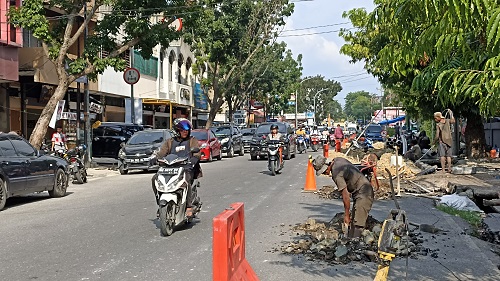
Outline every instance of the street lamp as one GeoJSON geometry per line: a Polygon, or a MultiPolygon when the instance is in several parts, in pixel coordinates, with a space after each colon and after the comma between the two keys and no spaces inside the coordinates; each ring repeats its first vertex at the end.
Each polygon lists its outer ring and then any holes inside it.
{"type": "MultiPolygon", "coordinates": [[[[295,97],[295,129],[298,129],[298,122],[297,118],[298,106],[298,93],[300,89],[300,85],[299,88],[296,92],[295,97]]],[[[309,78],[302,79],[299,84],[301,85],[304,82],[313,78],[315,77],[307,77],[309,78]]]]}
{"type": "Polygon", "coordinates": [[[324,88],[320,90],[314,95],[313,103],[314,101],[314,111],[313,122],[313,126],[316,125],[316,99],[319,94],[324,91],[330,89],[328,88],[324,88]]]}

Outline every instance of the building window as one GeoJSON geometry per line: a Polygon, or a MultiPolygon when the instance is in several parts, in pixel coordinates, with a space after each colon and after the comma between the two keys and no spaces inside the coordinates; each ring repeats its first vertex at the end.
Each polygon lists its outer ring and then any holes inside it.
{"type": "Polygon", "coordinates": [[[177,79],[179,84],[183,84],[183,79],[182,66],[184,63],[184,59],[182,54],[179,54],[178,59],[178,72],[177,79]]]}
{"type": "Polygon", "coordinates": [[[173,65],[175,61],[175,54],[172,50],[169,55],[169,77],[168,81],[173,81],[173,74],[174,76],[173,69],[174,71],[173,65]]]}

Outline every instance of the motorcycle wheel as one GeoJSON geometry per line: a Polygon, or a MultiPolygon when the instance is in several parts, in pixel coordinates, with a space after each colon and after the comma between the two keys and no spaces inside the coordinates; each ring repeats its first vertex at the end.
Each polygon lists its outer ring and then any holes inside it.
{"type": "Polygon", "coordinates": [[[83,183],[87,183],[87,173],[85,168],[84,168],[80,170],[82,174],[83,183]]]}
{"type": "Polygon", "coordinates": [[[122,164],[119,168],[119,171],[121,175],[124,175],[128,173],[128,170],[123,168],[123,166],[122,164]]]}
{"type": "Polygon", "coordinates": [[[275,161],[271,161],[270,164],[270,170],[273,176],[277,175],[276,174],[276,165],[275,161]]]}
{"type": "Polygon", "coordinates": [[[318,150],[318,146],[314,144],[312,146],[312,150],[315,152],[319,151],[318,150]]]}
{"type": "Polygon", "coordinates": [[[169,202],[166,206],[160,207],[160,214],[159,218],[160,222],[160,226],[161,234],[164,236],[168,236],[172,235],[174,228],[174,222],[175,220],[174,215],[174,211],[175,207],[174,202],[169,202]]]}
{"type": "Polygon", "coordinates": [[[227,153],[227,157],[229,158],[233,158],[234,154],[234,149],[232,145],[229,149],[229,151],[227,153]]]}
{"type": "Polygon", "coordinates": [[[82,172],[82,170],[78,170],[75,174],[74,172],[74,175],[73,175],[75,179],[78,184],[83,184],[84,182],[82,172]]]}

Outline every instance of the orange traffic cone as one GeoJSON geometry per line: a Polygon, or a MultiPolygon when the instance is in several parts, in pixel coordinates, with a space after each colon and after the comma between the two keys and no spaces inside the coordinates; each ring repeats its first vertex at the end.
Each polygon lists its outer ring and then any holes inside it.
{"type": "Polygon", "coordinates": [[[312,156],[309,156],[308,165],[306,175],[306,180],[304,188],[302,192],[313,192],[317,191],[316,187],[316,183],[315,172],[314,168],[312,164],[312,156]]]}

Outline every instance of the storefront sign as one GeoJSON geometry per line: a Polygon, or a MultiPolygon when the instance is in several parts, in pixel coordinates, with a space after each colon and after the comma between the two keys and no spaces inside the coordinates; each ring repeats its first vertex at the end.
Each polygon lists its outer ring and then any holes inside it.
{"type": "Polygon", "coordinates": [[[203,91],[200,84],[196,82],[195,87],[194,96],[195,106],[198,110],[199,109],[207,110],[208,108],[207,98],[205,93],[203,91]]]}
{"type": "Polygon", "coordinates": [[[77,114],[73,112],[62,112],[61,117],[60,119],[73,120],[77,121],[77,114]]]}
{"type": "Polygon", "coordinates": [[[89,105],[89,107],[90,111],[100,114],[103,112],[103,106],[99,104],[92,102],[89,105]]]}

